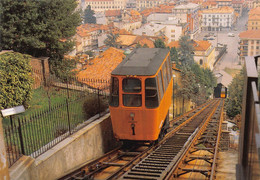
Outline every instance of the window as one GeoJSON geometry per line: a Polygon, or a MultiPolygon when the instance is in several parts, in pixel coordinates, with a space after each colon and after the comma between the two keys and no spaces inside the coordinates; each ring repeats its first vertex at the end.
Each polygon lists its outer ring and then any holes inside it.
{"type": "Polygon", "coordinates": [[[141,94],[123,94],[123,105],[129,107],[138,107],[142,106],[142,98],[141,94]]]}
{"type": "Polygon", "coordinates": [[[201,58],[199,64],[202,65],[203,65],[203,60],[201,58]]]}
{"type": "Polygon", "coordinates": [[[145,104],[147,108],[154,108],[158,107],[159,103],[158,99],[157,86],[156,78],[147,78],[145,81],[145,104]]]}
{"type": "Polygon", "coordinates": [[[170,55],[167,62],[168,62],[168,67],[169,71],[168,69],[169,77],[170,77],[169,80],[170,81],[172,77],[172,66],[170,58],[170,55]]]}
{"type": "Polygon", "coordinates": [[[119,104],[119,83],[118,78],[114,77],[112,77],[110,89],[110,94],[109,105],[112,106],[117,107],[119,104]]]}
{"type": "Polygon", "coordinates": [[[166,69],[165,62],[162,67],[163,78],[164,92],[166,92],[168,85],[167,74],[167,70],[166,69]]]}
{"type": "Polygon", "coordinates": [[[140,79],[132,78],[127,78],[123,79],[122,85],[123,87],[123,91],[129,93],[133,93],[140,92],[141,90],[141,81],[140,79]]]}
{"type": "Polygon", "coordinates": [[[158,75],[157,79],[158,77],[157,81],[160,83],[158,83],[159,87],[160,99],[160,101],[163,97],[164,91],[163,90],[162,77],[161,71],[159,71],[158,75]]]}

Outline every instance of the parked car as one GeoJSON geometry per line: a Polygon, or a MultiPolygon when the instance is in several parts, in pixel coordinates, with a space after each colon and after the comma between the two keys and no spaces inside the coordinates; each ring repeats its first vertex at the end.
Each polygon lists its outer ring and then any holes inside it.
{"type": "Polygon", "coordinates": [[[204,37],[203,40],[206,41],[208,40],[207,37],[204,37]]]}
{"type": "Polygon", "coordinates": [[[209,40],[214,40],[214,38],[212,37],[210,38],[207,39],[209,40]]]}
{"type": "Polygon", "coordinates": [[[228,33],[228,37],[235,37],[234,33],[228,33]]]}
{"type": "Polygon", "coordinates": [[[203,37],[211,37],[209,36],[211,35],[207,34],[203,37]]]}

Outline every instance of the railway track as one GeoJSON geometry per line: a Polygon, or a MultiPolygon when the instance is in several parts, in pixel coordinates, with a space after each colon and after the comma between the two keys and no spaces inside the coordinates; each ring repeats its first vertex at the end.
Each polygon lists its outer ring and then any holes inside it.
{"type": "Polygon", "coordinates": [[[61,179],[71,180],[74,179],[168,179],[177,177],[181,172],[176,170],[176,164],[179,164],[180,160],[184,159],[192,146],[195,142],[199,142],[197,139],[205,130],[208,123],[213,115],[214,115],[217,108],[220,104],[220,100],[214,100],[183,116],[174,121],[171,129],[164,139],[157,144],[154,145],[144,144],[139,145],[134,143],[131,148],[121,147],[88,164],[87,165],[68,175],[61,179]]]}

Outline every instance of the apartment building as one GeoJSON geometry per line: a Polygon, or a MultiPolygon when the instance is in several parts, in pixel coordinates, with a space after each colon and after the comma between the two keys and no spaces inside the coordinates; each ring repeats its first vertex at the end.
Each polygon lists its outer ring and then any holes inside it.
{"type": "Polygon", "coordinates": [[[254,56],[260,54],[260,29],[256,30],[248,30],[240,33],[239,36],[240,40],[239,45],[239,51],[238,53],[240,62],[243,63],[244,63],[245,57],[248,56],[254,56]]]}
{"type": "Polygon", "coordinates": [[[172,13],[174,16],[181,20],[181,23],[187,23],[186,31],[185,33],[190,35],[191,39],[193,39],[193,36],[197,34],[199,31],[199,16],[198,12],[200,8],[201,7],[197,4],[191,3],[187,3],[185,4],[177,5],[177,6],[173,8],[172,13]]]}
{"type": "Polygon", "coordinates": [[[160,4],[162,4],[166,2],[166,0],[135,0],[136,2],[136,8],[139,10],[147,9],[148,8],[152,8],[158,6],[160,4]]]}
{"type": "Polygon", "coordinates": [[[126,7],[127,0],[83,0],[86,2],[81,4],[83,4],[82,7],[83,10],[89,5],[92,7],[90,8],[96,12],[102,12],[108,10],[116,10],[125,9],[126,7]]]}
{"type": "Polygon", "coordinates": [[[220,31],[224,29],[232,29],[236,18],[235,16],[234,9],[230,7],[224,6],[226,7],[219,7],[221,8],[203,10],[201,14],[202,14],[202,20],[201,27],[203,30],[210,31],[220,31]]]}
{"type": "Polygon", "coordinates": [[[236,13],[240,16],[239,17],[242,15],[243,11],[245,8],[245,0],[232,0],[232,8],[234,9],[235,13],[236,13]]]}
{"type": "Polygon", "coordinates": [[[109,27],[105,25],[91,24],[83,24],[79,26],[78,25],[75,37],[76,39],[76,54],[84,52],[98,47],[98,37],[109,30],[109,27]]]}
{"type": "Polygon", "coordinates": [[[249,14],[248,21],[247,29],[250,30],[256,30],[260,29],[260,7],[256,7],[258,8],[251,9],[248,14],[249,14]]]}
{"type": "Polygon", "coordinates": [[[222,7],[227,6],[232,7],[232,0],[216,0],[217,5],[218,7],[222,7]]]}

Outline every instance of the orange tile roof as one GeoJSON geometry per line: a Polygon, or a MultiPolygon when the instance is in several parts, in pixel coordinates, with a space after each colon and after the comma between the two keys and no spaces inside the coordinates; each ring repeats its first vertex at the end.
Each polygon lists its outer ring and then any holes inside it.
{"type": "MultiPolygon", "coordinates": [[[[195,51],[205,51],[212,45],[207,41],[193,41],[193,46],[195,51]]],[[[179,46],[179,41],[174,41],[170,43],[167,45],[171,48],[173,47],[178,48],[179,46]]]]}
{"type": "Polygon", "coordinates": [[[121,10],[106,10],[105,13],[106,18],[107,17],[116,16],[120,16],[121,14],[121,10]]]}
{"type": "Polygon", "coordinates": [[[230,7],[226,6],[223,6],[223,7],[211,9],[202,10],[202,13],[230,13],[234,12],[234,9],[230,7]]]}
{"type": "Polygon", "coordinates": [[[94,88],[98,88],[103,89],[102,84],[98,84],[93,85],[93,83],[89,84],[85,81],[84,80],[82,81],[82,79],[91,79],[106,80],[110,80],[110,75],[111,73],[123,59],[125,57],[124,52],[124,51],[111,47],[105,51],[93,60],[90,60],[91,65],[89,64],[84,66],[85,70],[80,71],[77,75],[77,77],[84,83],[94,86],[94,88]]]}
{"type": "Polygon", "coordinates": [[[83,24],[79,26],[78,26],[76,31],[79,36],[83,37],[90,36],[90,33],[97,30],[108,30],[109,28],[110,27],[106,25],[94,24],[83,24]]]}
{"type": "Polygon", "coordinates": [[[239,35],[240,38],[245,39],[260,39],[260,30],[246,30],[248,31],[241,32],[239,35]]]}
{"type": "Polygon", "coordinates": [[[256,7],[258,8],[254,8],[250,10],[248,14],[250,15],[257,14],[259,15],[260,13],[260,7],[256,7]]]}

